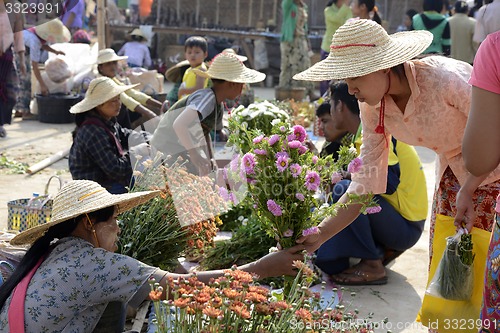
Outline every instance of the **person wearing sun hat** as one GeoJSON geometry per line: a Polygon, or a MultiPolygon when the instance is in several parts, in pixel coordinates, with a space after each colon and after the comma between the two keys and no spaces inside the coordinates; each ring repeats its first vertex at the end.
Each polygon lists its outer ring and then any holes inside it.
{"type": "Polygon", "coordinates": [[[71,107],[70,112],[74,114],[77,127],[73,133],[73,143],[70,150],[69,159],[69,168],[73,179],[84,179],[96,181],[112,193],[126,193],[132,179],[132,167],[129,154],[129,142],[140,135],[150,136],[148,132],[139,132],[124,128],[117,123],[116,118],[120,111],[121,104],[120,95],[137,85],[117,85],[111,78],[101,77],[92,80],[83,100],[71,107]]]}
{"type": "MultiPolygon", "coordinates": [[[[185,275],[170,273],[127,256],[115,253],[120,232],[117,220],[118,215],[138,205],[145,204],[157,195],[160,191],[147,191],[114,195],[93,181],[75,180],[64,185],[54,198],[50,221],[31,228],[15,236],[10,243],[14,245],[31,245],[12,275],[0,288],[0,332],[39,332],[43,330],[54,332],[93,332],[107,305],[113,302],[125,303],[135,308],[149,298],[150,287],[149,280],[153,277],[167,291],[168,278],[189,277],[185,275]]],[[[288,250],[271,253],[256,261],[239,267],[243,271],[252,272],[262,278],[286,274],[293,275],[293,260],[302,260],[301,245],[288,250]]],[[[222,270],[197,272],[197,277],[205,283],[224,274],[222,270]]],[[[117,317],[117,324],[123,325],[117,317]]],[[[162,299],[169,293],[163,293],[162,299]]]]}
{"type": "Polygon", "coordinates": [[[125,43],[122,47],[117,53],[120,56],[128,56],[127,62],[130,67],[142,67],[148,69],[152,63],[151,58],[150,51],[148,47],[145,43],[147,39],[140,29],[135,28],[130,34],[131,41],[125,43]]]}
{"type": "MultiPolygon", "coordinates": [[[[131,128],[131,119],[142,116],[147,120],[154,118],[160,113],[162,103],[150,96],[135,89],[129,89],[119,96],[125,108],[120,113],[118,120],[122,127],[131,128]],[[136,114],[129,114],[128,110],[136,114]]],[[[97,69],[100,75],[111,78],[116,84],[121,85],[129,84],[128,78],[118,78],[118,62],[122,60],[128,60],[127,56],[118,56],[112,48],[99,50],[97,61],[97,69]]]]}
{"type": "MultiPolygon", "coordinates": [[[[470,231],[472,226],[491,231],[494,218],[494,200],[500,189],[500,171],[498,167],[488,175],[477,177],[467,173],[461,151],[462,140],[471,102],[471,87],[468,83],[472,68],[469,64],[441,56],[430,56],[420,59],[414,59],[432,43],[432,34],[424,30],[401,32],[390,35],[378,24],[369,20],[351,20],[337,30],[333,37],[329,57],[301,73],[295,75],[294,79],[314,81],[318,80],[345,79],[349,92],[359,100],[363,135],[363,144],[360,155],[364,165],[360,172],[353,174],[347,194],[385,193],[386,187],[389,142],[392,136],[407,144],[427,147],[437,153],[438,159],[436,177],[437,181],[430,224],[430,254],[431,258],[436,214],[454,216],[457,225],[463,225],[470,231]]],[[[359,206],[350,205],[336,216],[325,219],[320,225],[320,234],[299,239],[312,251],[352,222],[359,213],[359,206]]],[[[345,194],[338,202],[347,203],[349,198],[345,194]]]]}
{"type": "Polygon", "coordinates": [[[26,63],[27,72],[22,81],[21,91],[22,93],[15,110],[21,111],[23,115],[23,119],[32,119],[36,117],[30,113],[30,103],[32,98],[31,93],[31,69],[40,87],[41,93],[46,96],[49,92],[47,86],[42,77],[39,65],[47,60],[47,51],[59,55],[64,55],[64,52],[53,49],[49,44],[60,43],[65,43],[70,41],[71,35],[69,31],[59,19],[54,19],[28,29],[23,31],[23,37],[26,50],[26,61],[30,63],[26,63]]]}
{"type": "Polygon", "coordinates": [[[255,70],[247,68],[234,54],[226,53],[219,53],[213,60],[207,71],[195,70],[196,75],[211,79],[213,84],[211,88],[201,89],[178,101],[165,113],[153,135],[151,142],[152,146],[166,155],[170,155],[175,158],[181,156],[191,162],[191,171],[203,175],[208,174],[213,166],[210,161],[211,155],[210,150],[212,143],[209,135],[211,131],[221,127],[224,110],[223,102],[227,99],[234,100],[241,94],[244,85],[263,81],[266,75],[255,70]]]}

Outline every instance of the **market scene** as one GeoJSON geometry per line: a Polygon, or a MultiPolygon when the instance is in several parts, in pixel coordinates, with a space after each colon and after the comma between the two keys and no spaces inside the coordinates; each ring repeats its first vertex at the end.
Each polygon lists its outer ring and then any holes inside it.
{"type": "Polygon", "coordinates": [[[496,209],[500,188],[500,130],[500,0],[214,0],[0,0],[0,332],[170,332],[500,332],[500,222],[496,209]]]}

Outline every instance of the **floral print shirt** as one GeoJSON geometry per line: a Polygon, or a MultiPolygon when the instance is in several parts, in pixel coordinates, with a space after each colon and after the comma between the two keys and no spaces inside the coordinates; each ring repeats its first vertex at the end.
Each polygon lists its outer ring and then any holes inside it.
{"type": "MultiPolygon", "coordinates": [[[[392,135],[398,140],[414,146],[423,146],[433,150],[438,154],[436,177],[438,184],[448,165],[462,185],[468,175],[461,153],[462,140],[470,108],[471,87],[468,83],[473,67],[464,62],[441,56],[430,56],[422,59],[409,61],[404,64],[405,73],[409,83],[411,95],[404,111],[400,110],[389,94],[385,96],[385,134],[379,134],[375,132],[379,119],[380,103],[376,106],[371,106],[365,103],[360,103],[360,113],[363,130],[363,143],[360,156],[363,162],[363,167],[361,171],[352,175],[353,180],[347,192],[362,194],[371,192],[375,194],[384,193],[386,189],[387,169],[389,147],[388,143],[392,135]]],[[[483,181],[482,185],[490,183],[500,178],[500,165],[483,181]]]]}
{"type": "MultiPolygon", "coordinates": [[[[24,317],[26,333],[39,333],[68,332],[77,333],[92,332],[100,318],[107,304],[112,301],[119,301],[137,307],[147,296],[150,290],[148,279],[152,276],[159,281],[163,276],[158,269],[144,264],[137,260],[127,256],[116,254],[94,246],[83,239],[71,237],[61,239],[41,265],[33,276],[27,290],[24,317]]],[[[8,311],[11,300],[11,295],[0,312],[0,332],[9,332],[8,311]]]]}

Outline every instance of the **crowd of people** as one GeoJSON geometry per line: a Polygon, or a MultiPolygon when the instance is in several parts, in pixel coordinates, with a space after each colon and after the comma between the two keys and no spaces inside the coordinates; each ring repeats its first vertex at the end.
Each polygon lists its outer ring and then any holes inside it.
{"type": "MultiPolygon", "coordinates": [[[[327,143],[320,155],[335,154],[342,145],[353,145],[363,163],[361,171],[353,174],[345,172],[332,189],[332,201],[344,204],[336,216],[328,217],[319,224],[319,233],[301,237],[295,247],[271,254],[239,268],[263,277],[294,274],[292,262],[303,258],[301,251],[316,252],[315,264],[335,283],[341,285],[378,285],[388,283],[386,266],[415,244],[422,234],[427,217],[427,189],[421,163],[413,146],[423,146],[435,151],[438,160],[430,220],[429,259],[433,260],[437,214],[454,217],[456,229],[480,228],[492,233],[484,282],[483,303],[480,315],[482,332],[493,332],[500,321],[498,267],[500,240],[500,220],[497,214],[500,190],[500,156],[494,142],[500,143],[500,68],[500,20],[494,19],[500,11],[500,0],[496,0],[479,8],[471,19],[467,2],[455,1],[451,18],[444,14],[448,9],[442,0],[424,0],[422,12],[407,10],[404,24],[395,34],[388,34],[373,0],[328,1],[324,10],[326,30],[321,47],[322,60],[311,66],[307,33],[308,8],[304,0],[283,0],[280,86],[305,87],[309,96],[313,98],[314,82],[320,82],[321,93],[329,100],[316,109],[327,143]],[[371,215],[360,214],[362,205],[349,202],[350,193],[363,197],[372,193],[383,210],[371,215]],[[350,258],[361,259],[354,266],[350,258]]],[[[64,186],[55,197],[50,222],[25,230],[11,240],[13,245],[31,245],[16,270],[0,289],[0,331],[93,331],[109,303],[118,302],[136,306],[149,297],[148,280],[153,277],[165,288],[168,278],[180,276],[145,264],[133,258],[114,253],[120,230],[116,222],[118,214],[150,200],[160,193],[153,191],[128,193],[134,178],[130,154],[130,141],[145,142],[153,149],[174,160],[180,157],[191,174],[206,175],[216,169],[211,149],[221,129],[227,100],[236,100],[250,84],[264,81],[266,75],[243,65],[247,59],[225,49],[206,66],[207,44],[203,37],[193,36],[185,41],[185,61],[168,72],[176,81],[175,92],[163,103],[139,91],[118,77],[118,61],[127,61],[130,67],[148,67],[151,61],[142,32],[137,29],[130,33],[131,39],[117,53],[112,49],[100,49],[96,62],[97,76],[90,82],[83,99],[68,111],[75,115],[76,123],[68,164],[73,180],[64,186]],[[131,129],[131,116],[157,120],[157,128],[151,132],[131,129]],[[76,288],[81,292],[81,297],[68,297],[76,288]]],[[[55,42],[67,42],[79,35],[82,9],[77,0],[62,17],[26,30],[17,26],[22,20],[0,8],[0,28],[7,32],[0,37],[0,74],[7,79],[0,81],[0,138],[7,135],[3,125],[10,123],[17,102],[25,108],[20,111],[27,119],[30,114],[27,96],[17,96],[16,66],[13,53],[19,54],[19,69],[23,74],[32,70],[43,95],[48,91],[39,69],[46,52],[65,54],[51,47],[55,42]]],[[[198,272],[198,278],[205,281],[221,275],[221,271],[198,272]]],[[[31,91],[31,79],[24,75],[23,92],[31,91]]]]}

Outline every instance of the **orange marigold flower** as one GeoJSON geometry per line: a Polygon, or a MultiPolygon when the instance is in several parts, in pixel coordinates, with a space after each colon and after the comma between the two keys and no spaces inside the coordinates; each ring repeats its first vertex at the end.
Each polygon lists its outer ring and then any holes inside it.
{"type": "Polygon", "coordinates": [[[188,305],[190,301],[190,298],[179,298],[175,300],[174,301],[174,306],[180,308],[186,308],[188,305]]]}
{"type": "Polygon", "coordinates": [[[203,310],[203,314],[207,315],[208,317],[213,318],[223,317],[223,311],[216,308],[210,307],[205,307],[203,310]]]}
{"type": "Polygon", "coordinates": [[[234,299],[238,298],[241,294],[241,293],[235,290],[226,288],[223,291],[224,295],[230,299],[234,299]]]}
{"type": "Polygon", "coordinates": [[[244,319],[249,319],[250,317],[250,313],[245,305],[240,302],[236,302],[231,305],[230,309],[236,314],[240,317],[244,319]]]}
{"type": "Polygon", "coordinates": [[[258,293],[254,292],[249,292],[248,294],[247,292],[245,299],[253,303],[263,303],[267,301],[267,297],[258,293]]]}
{"type": "Polygon", "coordinates": [[[269,305],[260,303],[261,304],[256,304],[254,308],[257,314],[266,315],[271,315],[273,312],[270,306],[269,305]]]}
{"type": "Polygon", "coordinates": [[[195,301],[201,304],[203,304],[209,301],[210,300],[210,296],[209,294],[204,292],[200,292],[198,295],[194,296],[195,301]]]}
{"type": "Polygon", "coordinates": [[[159,301],[163,292],[161,291],[156,290],[152,290],[149,294],[149,298],[153,301],[159,301]]]}
{"type": "Polygon", "coordinates": [[[276,302],[272,302],[270,305],[272,310],[285,310],[291,307],[291,305],[290,305],[284,301],[278,301],[276,302]]]}
{"type": "Polygon", "coordinates": [[[204,245],[203,240],[202,242],[199,238],[197,241],[196,239],[196,246],[198,249],[202,249],[204,245]]]}
{"type": "Polygon", "coordinates": [[[312,315],[307,309],[301,308],[295,311],[295,315],[300,318],[303,322],[310,322],[312,319],[312,315]]]}
{"type": "Polygon", "coordinates": [[[223,302],[221,298],[217,296],[215,296],[212,300],[211,302],[212,306],[218,308],[222,306],[223,302]]]}
{"type": "Polygon", "coordinates": [[[249,286],[248,290],[249,292],[253,292],[258,293],[262,295],[267,296],[269,295],[269,289],[266,288],[261,286],[249,286]]]}

